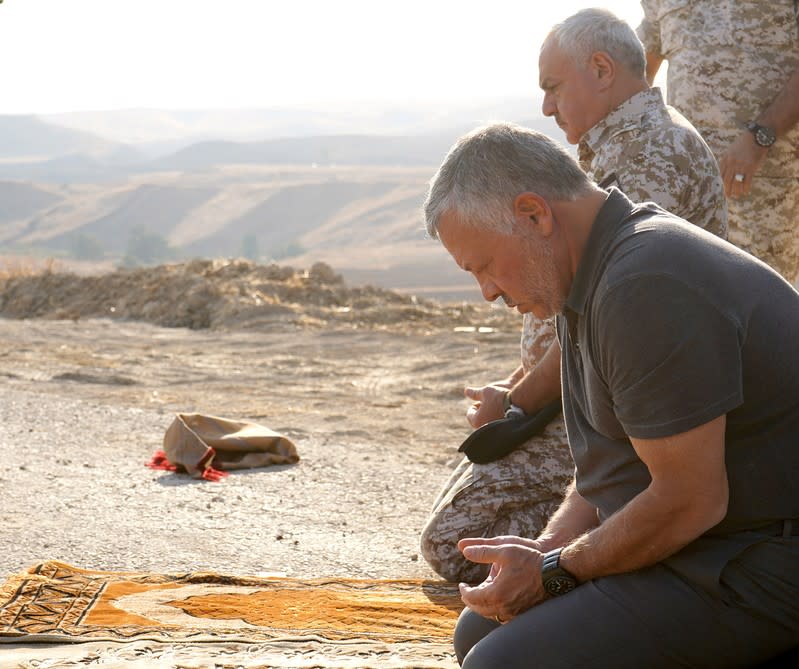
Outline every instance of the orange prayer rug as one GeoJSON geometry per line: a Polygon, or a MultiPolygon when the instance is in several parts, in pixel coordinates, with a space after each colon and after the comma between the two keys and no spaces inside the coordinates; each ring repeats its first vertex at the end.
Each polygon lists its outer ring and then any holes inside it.
{"type": "Polygon", "coordinates": [[[85,570],[50,560],[11,577],[0,589],[0,642],[11,644],[43,643],[132,642],[148,641],[170,644],[257,644],[257,653],[264,667],[457,667],[452,648],[452,633],[462,606],[456,585],[440,581],[414,580],[260,578],[229,576],[213,573],[160,574],[85,570]]]}

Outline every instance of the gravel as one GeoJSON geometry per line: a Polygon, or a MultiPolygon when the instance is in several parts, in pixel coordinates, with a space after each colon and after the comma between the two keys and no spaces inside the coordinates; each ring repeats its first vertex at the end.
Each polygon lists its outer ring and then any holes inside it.
{"type": "Polygon", "coordinates": [[[416,462],[395,451],[376,453],[373,444],[357,440],[346,443],[310,438],[303,439],[299,464],[235,472],[220,483],[193,480],[189,476],[148,469],[144,464],[161,443],[171,418],[163,413],[16,390],[0,399],[0,483],[3,493],[0,527],[4,576],[43,560],[55,559],[90,569],[174,572],[212,570],[240,574],[282,573],[291,576],[403,577],[432,575],[417,553],[417,539],[427,506],[419,503],[419,492],[430,478],[430,464],[416,462]]]}

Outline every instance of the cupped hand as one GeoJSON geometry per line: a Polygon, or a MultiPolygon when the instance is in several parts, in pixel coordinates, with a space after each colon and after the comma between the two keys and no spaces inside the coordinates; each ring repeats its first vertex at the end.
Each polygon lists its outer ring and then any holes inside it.
{"type": "Polygon", "coordinates": [[[466,606],[482,616],[505,622],[541,602],[546,594],[541,583],[540,572],[543,554],[534,547],[536,541],[515,537],[498,537],[491,539],[476,540],[468,539],[458,542],[465,557],[473,562],[492,565],[489,575],[480,585],[472,586],[463,583],[459,585],[462,600],[466,606]]]}
{"type": "Polygon", "coordinates": [[[495,383],[482,387],[466,387],[463,394],[473,402],[467,410],[466,417],[471,426],[476,429],[489,422],[504,417],[503,404],[504,396],[508,389],[508,385],[495,383]]]}
{"type": "Polygon", "coordinates": [[[719,165],[726,195],[734,199],[747,195],[751,188],[752,180],[760,168],[767,154],[768,149],[760,146],[755,142],[752,134],[747,130],[737,137],[720,159],[719,165]],[[743,181],[735,179],[736,175],[743,175],[743,181]]]}

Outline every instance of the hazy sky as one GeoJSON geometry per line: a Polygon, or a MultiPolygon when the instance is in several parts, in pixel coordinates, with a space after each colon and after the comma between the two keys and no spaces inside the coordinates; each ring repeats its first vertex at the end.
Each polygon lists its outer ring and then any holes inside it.
{"type": "Polygon", "coordinates": [[[180,109],[262,107],[302,104],[352,104],[357,101],[464,100],[498,96],[526,96],[537,92],[537,56],[541,41],[553,23],[586,6],[605,6],[636,27],[642,15],[639,0],[493,0],[478,2],[467,0],[215,0],[5,0],[0,6],[0,113],[10,114],[134,108],[180,109]]]}

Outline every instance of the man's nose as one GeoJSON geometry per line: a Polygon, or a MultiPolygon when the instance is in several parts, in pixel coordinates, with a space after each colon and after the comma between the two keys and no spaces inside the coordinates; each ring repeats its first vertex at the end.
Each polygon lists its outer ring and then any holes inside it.
{"type": "Polygon", "coordinates": [[[502,295],[502,291],[500,291],[494,282],[489,279],[483,279],[479,281],[480,288],[484,299],[489,302],[493,302],[502,295]]]}
{"type": "Polygon", "coordinates": [[[542,104],[542,112],[546,117],[553,116],[556,112],[556,106],[553,102],[552,97],[549,93],[545,93],[542,104]]]}

